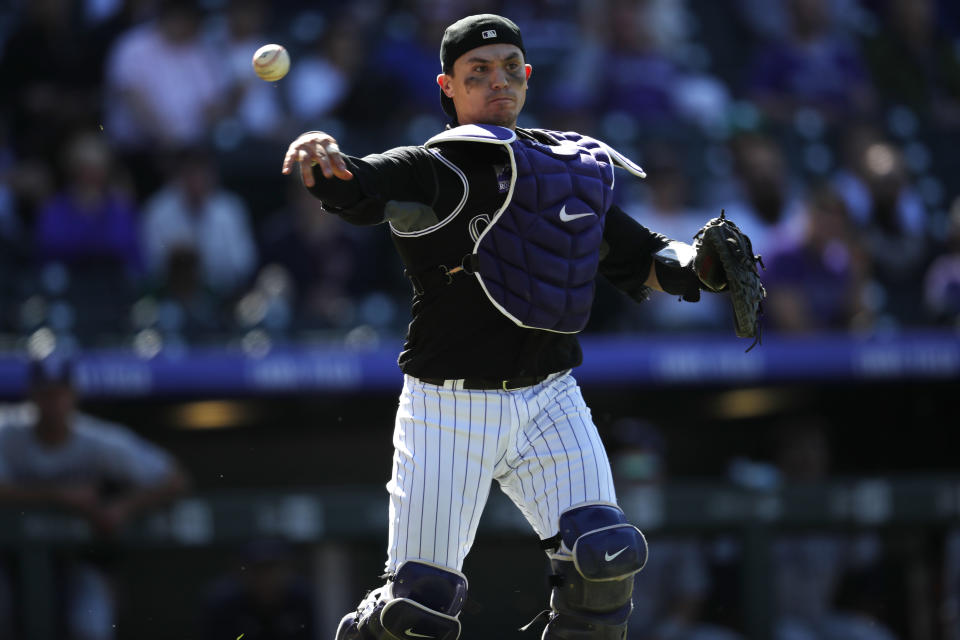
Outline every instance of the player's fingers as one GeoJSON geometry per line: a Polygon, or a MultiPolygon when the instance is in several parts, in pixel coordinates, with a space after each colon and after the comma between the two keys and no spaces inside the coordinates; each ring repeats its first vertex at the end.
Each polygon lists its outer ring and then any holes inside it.
{"type": "Polygon", "coordinates": [[[288,149],[284,157],[282,165],[282,173],[287,174],[291,173],[292,166],[296,160],[297,156],[296,149],[292,144],[288,149]]]}
{"type": "Polygon", "coordinates": [[[302,161],[302,155],[300,151],[305,148],[309,148],[310,142],[314,140],[315,134],[312,133],[308,134],[303,134],[298,137],[289,145],[283,161],[282,169],[282,173],[289,174],[292,170],[293,163],[302,161]]]}
{"type": "Polygon", "coordinates": [[[333,172],[336,177],[346,180],[352,179],[353,175],[348,169],[344,158],[336,142],[331,140],[323,145],[330,160],[333,172]]]}
{"type": "Polygon", "coordinates": [[[327,153],[322,145],[318,144],[313,147],[312,157],[321,170],[323,174],[326,178],[330,178],[334,176],[334,172],[330,157],[327,153]]]}
{"type": "Polygon", "coordinates": [[[306,187],[311,187],[315,184],[311,159],[310,154],[305,150],[298,150],[298,159],[303,182],[306,187]]]}

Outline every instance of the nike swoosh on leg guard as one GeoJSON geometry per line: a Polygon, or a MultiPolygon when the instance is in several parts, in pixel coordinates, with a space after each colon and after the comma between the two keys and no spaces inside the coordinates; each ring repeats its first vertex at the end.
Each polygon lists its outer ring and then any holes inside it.
{"type": "Polygon", "coordinates": [[[605,552],[604,557],[605,561],[609,562],[613,560],[629,548],[629,546],[625,546],[618,551],[612,554],[605,552]]]}

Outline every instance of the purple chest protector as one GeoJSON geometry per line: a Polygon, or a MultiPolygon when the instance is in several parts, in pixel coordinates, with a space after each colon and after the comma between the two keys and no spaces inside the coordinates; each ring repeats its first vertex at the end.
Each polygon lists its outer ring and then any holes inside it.
{"type": "Polygon", "coordinates": [[[473,249],[475,274],[487,296],[494,306],[519,326],[563,333],[577,333],[587,325],[592,307],[605,215],[613,200],[614,162],[643,177],[642,169],[599,141],[574,133],[543,131],[556,142],[550,145],[517,136],[513,130],[495,126],[466,125],[449,130],[430,139],[425,146],[453,140],[502,144],[507,149],[511,165],[509,190],[504,204],[478,238],[473,249]]]}

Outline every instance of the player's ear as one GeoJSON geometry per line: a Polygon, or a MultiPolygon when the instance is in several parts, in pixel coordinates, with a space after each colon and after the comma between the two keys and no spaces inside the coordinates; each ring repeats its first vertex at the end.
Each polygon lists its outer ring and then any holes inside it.
{"type": "Polygon", "coordinates": [[[451,86],[450,75],[443,73],[437,75],[437,82],[444,94],[451,98],[453,92],[451,86]]]}
{"type": "Polygon", "coordinates": [[[525,71],[526,79],[529,80],[529,78],[532,72],[532,65],[528,64],[525,64],[525,71]]]}

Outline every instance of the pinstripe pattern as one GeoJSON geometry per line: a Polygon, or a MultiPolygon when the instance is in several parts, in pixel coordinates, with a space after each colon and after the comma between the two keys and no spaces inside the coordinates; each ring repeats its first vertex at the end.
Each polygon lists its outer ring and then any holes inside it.
{"type": "Polygon", "coordinates": [[[472,543],[493,479],[520,509],[540,538],[555,535],[560,513],[575,504],[595,501],[615,503],[615,490],[607,456],[575,380],[567,373],[554,375],[539,385],[510,392],[462,390],[449,381],[444,387],[425,384],[406,375],[395,424],[392,478],[386,486],[390,495],[387,571],[393,571],[407,559],[425,560],[460,570],[472,543]]]}

